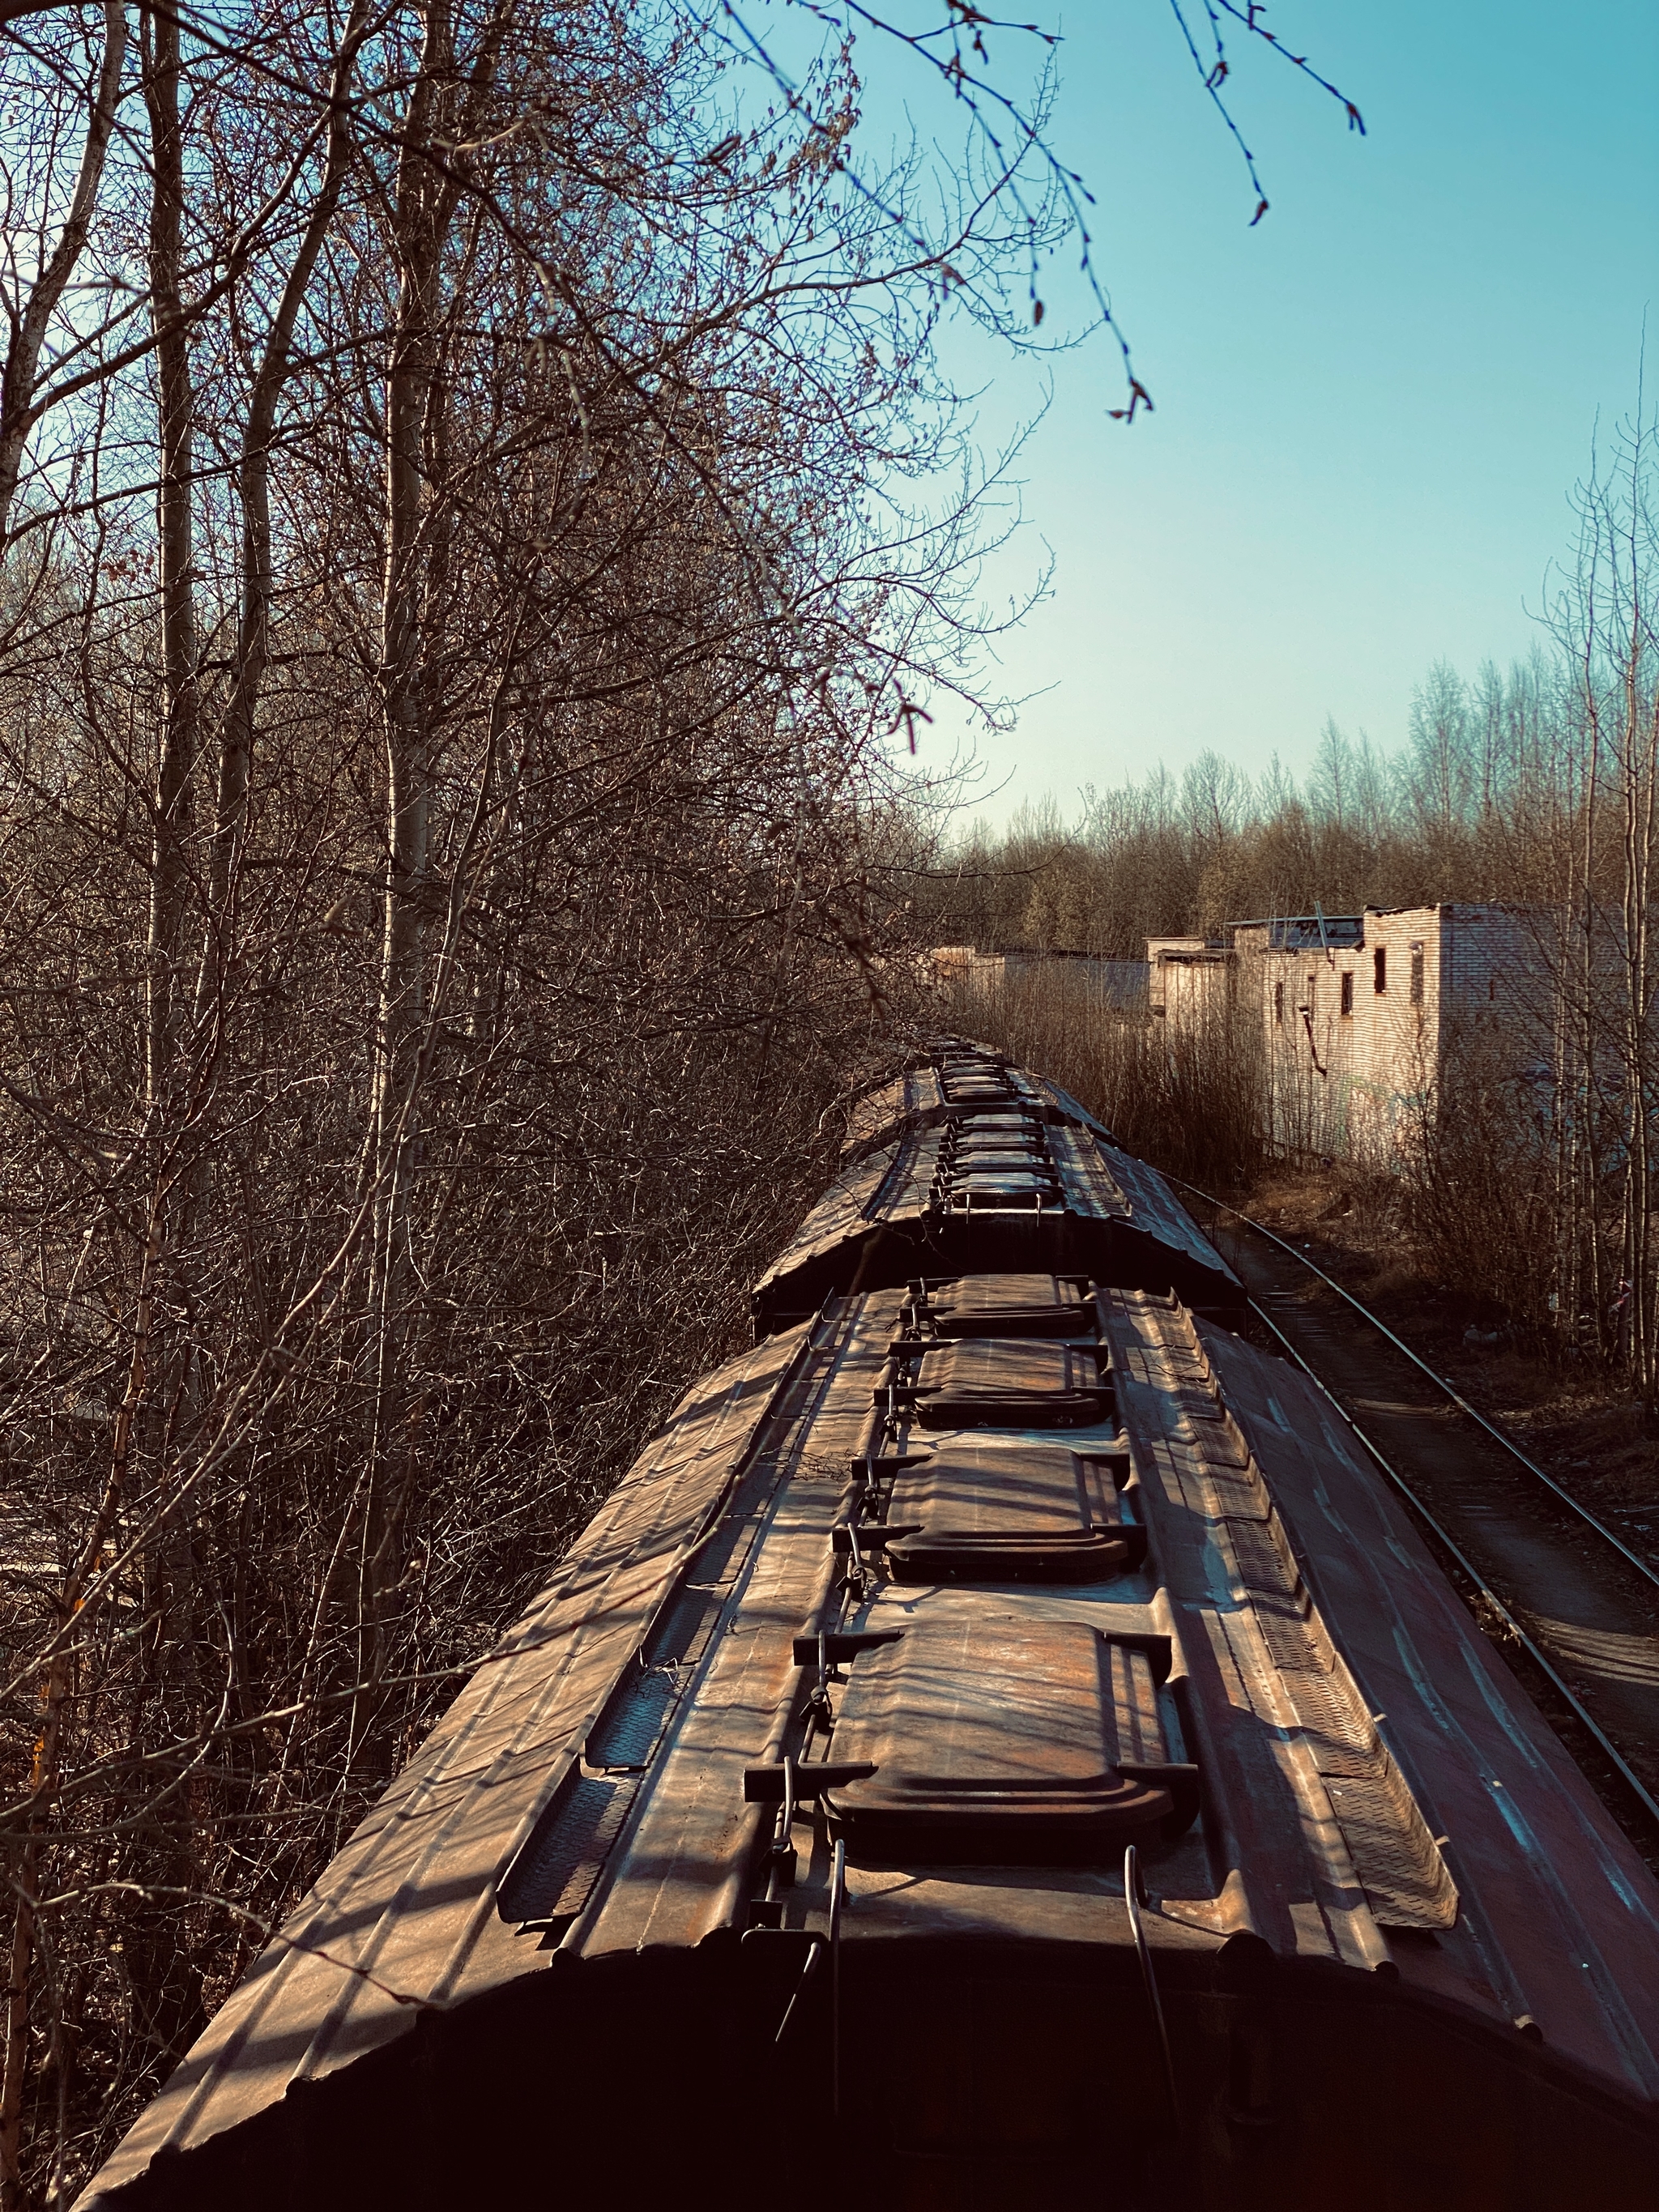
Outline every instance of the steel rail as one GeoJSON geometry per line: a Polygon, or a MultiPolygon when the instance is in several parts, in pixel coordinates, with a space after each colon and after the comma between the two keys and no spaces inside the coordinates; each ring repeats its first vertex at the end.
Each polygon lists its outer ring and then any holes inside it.
{"type": "Polygon", "coordinates": [[[1659,1589],[1659,1573],[1596,1516],[1531,1459],[1504,1431],[1471,1404],[1365,1305],[1294,1246],[1260,1222],[1179,1177],[1169,1175],[1166,1179],[1232,1217],[1282,1249],[1334,1291],[1438,1388],[1452,1402],[1585,1523],[1623,1556],[1649,1583],[1659,1589]]]}
{"type": "Polygon", "coordinates": [[[1284,1331],[1254,1299],[1250,1308],[1319,1390],[1465,1576],[1569,1707],[1656,1826],[1659,1826],[1659,1804],[1531,1635],[1487,1583],[1485,1577],[1325,1382],[1284,1331]]]}

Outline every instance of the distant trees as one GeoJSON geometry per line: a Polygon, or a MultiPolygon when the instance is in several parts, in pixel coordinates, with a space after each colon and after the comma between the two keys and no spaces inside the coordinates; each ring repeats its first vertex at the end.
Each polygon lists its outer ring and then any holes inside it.
{"type": "Polygon", "coordinates": [[[1412,905],[1442,899],[1547,901],[1559,885],[1588,793],[1601,793],[1606,763],[1590,777],[1591,712],[1573,659],[1541,643],[1530,659],[1504,672],[1486,664],[1470,684],[1444,663],[1435,665],[1413,696],[1407,744],[1394,757],[1327,723],[1302,784],[1277,763],[1254,782],[1219,754],[1207,752],[1177,776],[1160,767],[1142,781],[1088,792],[1076,821],[1065,823],[1053,805],[1021,813],[1001,837],[977,832],[935,857],[928,897],[939,938],[974,936],[982,946],[1053,945],[1063,898],[1075,949],[1115,957],[1141,957],[1147,936],[1219,930],[1228,922],[1280,914],[1412,905]]]}
{"type": "MultiPolygon", "coordinates": [[[[1659,824],[1659,556],[1653,426],[1639,416],[1624,425],[1577,491],[1577,542],[1547,605],[1538,650],[1507,673],[1486,665],[1470,684],[1443,663],[1431,668],[1413,698],[1405,746],[1391,758],[1328,723],[1302,787],[1276,764],[1252,787],[1213,753],[1186,769],[1091,793],[1073,824],[1049,808],[1020,816],[1000,840],[979,836],[933,858],[924,887],[935,938],[1143,957],[1146,936],[1213,931],[1249,918],[1456,901],[1502,902],[1522,910],[1528,976],[1506,981],[1501,1041],[1489,1023],[1466,1023],[1417,1100],[1401,1194],[1434,1265],[1445,1279],[1504,1304],[1547,1345],[1607,1363],[1659,1416],[1659,985],[1655,839],[1659,824]]],[[[1080,1001],[1048,1004],[1032,983],[996,1018],[1118,1085],[1123,1099],[1096,1089],[1103,1111],[1146,1131],[1153,1153],[1178,1141],[1159,1127],[1176,1079],[1192,1094],[1249,1090],[1249,1063],[1218,1035],[1193,1066],[1151,1064],[1127,1036],[1066,1037],[1083,1020],[1080,1001]]],[[[1248,1174],[1249,1153],[1230,1106],[1220,1158],[1248,1174]]]]}
{"type": "Polygon", "coordinates": [[[1554,999],[1555,1268],[1559,1304],[1575,1316],[1588,1307],[1599,1338],[1626,1369],[1650,1408],[1659,1412],[1659,1243],[1654,1224],[1659,1155],[1659,971],[1655,957],[1655,831],[1659,798],[1659,518],[1655,517],[1655,430],[1639,416],[1620,427],[1612,449],[1577,489],[1577,557],[1551,607],[1552,631],[1573,685],[1573,743],[1562,746],[1532,799],[1532,838],[1549,857],[1551,908],[1538,930],[1540,956],[1554,999]]]}

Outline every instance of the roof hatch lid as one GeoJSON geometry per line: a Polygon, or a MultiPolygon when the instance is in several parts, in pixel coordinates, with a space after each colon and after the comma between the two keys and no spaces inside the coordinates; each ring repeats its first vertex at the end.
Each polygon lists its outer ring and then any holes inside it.
{"type": "Polygon", "coordinates": [[[970,1160],[942,1178],[947,1203],[952,1209],[967,1210],[975,1206],[995,1210],[1007,1203],[1026,1211],[1048,1200],[1058,1200],[1062,1194],[1062,1184],[1052,1166],[1042,1162],[1009,1164],[988,1161],[982,1164],[970,1160]]]}
{"type": "Polygon", "coordinates": [[[960,1039],[942,1039],[932,1048],[931,1056],[936,1064],[949,1068],[996,1069],[1008,1065],[1006,1055],[989,1046],[960,1039]]]}
{"type": "Polygon", "coordinates": [[[981,1168],[987,1164],[1018,1164],[1022,1165],[1048,1161],[1052,1156],[1046,1139],[1039,1134],[1025,1135],[994,1132],[957,1140],[949,1154],[954,1164],[981,1168]]]}
{"type": "Polygon", "coordinates": [[[921,1426],[928,1428],[972,1426],[1030,1428],[1076,1427],[1103,1422],[1114,1410],[1113,1389],[1103,1371],[1103,1352],[1093,1345],[1080,1346],[1042,1340],[975,1336],[924,1347],[916,1379],[911,1384],[921,1426]]]}
{"type": "Polygon", "coordinates": [[[947,1099],[954,1103],[985,1102],[1016,1104],[1032,1096],[1030,1085],[1006,1062],[981,1056],[972,1059],[945,1059],[939,1065],[939,1073],[947,1099]]]}
{"type": "Polygon", "coordinates": [[[1093,1332],[1094,1318],[1079,1280],[1037,1273],[1012,1273],[945,1279],[922,1283],[917,1306],[943,1337],[1073,1335],[1093,1332]]]}
{"type": "Polygon", "coordinates": [[[1181,1832],[1197,1812],[1197,1771],[1170,1761],[1158,1700],[1155,1655],[1141,1644],[1103,1638],[1088,1623],[985,1617],[908,1630],[899,1641],[861,1653],[853,1663],[836,1724],[831,1757],[836,1765],[871,1765],[876,1771],[838,1785],[825,1796],[831,1819],[856,1856],[912,1863],[1085,1863],[1112,1860],[1127,1844],[1181,1832]]]}
{"type": "Polygon", "coordinates": [[[1000,1150],[1006,1148],[1047,1148],[1048,1126],[1038,1117],[1013,1113],[994,1113],[960,1118],[954,1123],[954,1148],[959,1152],[969,1151],[1000,1150]]]}
{"type": "Polygon", "coordinates": [[[912,1531],[887,1543],[885,1556],[900,1582],[961,1580],[1069,1583],[1095,1581],[1139,1564],[1146,1551],[1146,1529],[1127,1512],[1115,1475],[1127,1473],[1127,1462],[1074,1452],[1063,1443],[1011,1439],[981,1433],[969,1436],[898,1470],[888,1504],[889,1522],[912,1531]]]}

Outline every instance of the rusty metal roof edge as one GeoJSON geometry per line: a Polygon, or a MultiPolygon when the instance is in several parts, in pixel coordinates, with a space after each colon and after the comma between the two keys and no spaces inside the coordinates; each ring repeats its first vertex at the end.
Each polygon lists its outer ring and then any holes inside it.
{"type": "Polygon", "coordinates": [[[1243,1295],[1243,1287],[1236,1273],[1178,1199],[1166,1177],[1152,1164],[1112,1139],[1107,1165],[1121,1187],[1129,1206],[1133,1225],[1165,1244],[1176,1244],[1243,1295]],[[1172,1223],[1179,1234],[1171,1235],[1165,1221],[1172,1223]]]}
{"type": "MultiPolygon", "coordinates": [[[[866,1149],[848,1163],[800,1224],[790,1243],[755,1281],[750,1296],[759,1301],[794,1273],[878,1227],[881,1219],[919,1218],[928,1211],[929,1195],[918,1188],[927,1167],[927,1147],[951,1116],[930,1117],[920,1126],[901,1126],[892,1141],[866,1149]],[[865,1195],[851,1211],[861,1188],[865,1195]]],[[[1156,1168],[1091,1125],[1065,1121],[1055,1124],[1066,1146],[1077,1148],[1081,1182],[1091,1147],[1110,1190],[1109,1204],[1098,1205],[1107,1194],[1067,1188],[1067,1209],[1082,1219],[1119,1220],[1124,1228],[1195,1261],[1220,1283],[1243,1293],[1236,1275],[1156,1168]]]]}
{"type": "MultiPolygon", "coordinates": [[[[373,2024],[379,2031],[343,2056],[337,2034],[365,1987],[379,1987],[373,1964],[408,1885],[407,1875],[379,1914],[366,1950],[347,1961],[321,1949],[326,1927],[370,1869],[348,1867],[345,1880],[329,1881],[360,1841],[372,1846],[391,1838],[399,1814],[426,1784],[432,1754],[441,1756],[482,1713],[468,1713],[457,1728],[453,1716],[487,1672],[499,1683],[544,1639],[514,1645],[509,1629],[320,1877],[319,1883],[261,1954],[159,2093],[90,2181],[76,2204],[88,2206],[145,2172],[158,2153],[172,2146],[208,2103],[271,2004],[280,2001],[285,1969],[311,1958],[339,1966],[343,1987],[301,2055],[253,2110],[278,2102],[290,2082],[333,2073],[406,2034],[419,2016],[481,1993],[457,1988],[457,1970],[475,1947],[477,1929],[492,1917],[500,1881],[630,1661],[626,1656],[566,1735],[563,1751],[549,1750],[542,1786],[520,1814],[514,1838],[466,1914],[460,1942],[448,1946],[443,1967],[424,1996],[395,1997],[373,2024]]],[[[670,1591],[717,1526],[733,1485],[760,1449],[767,1416],[811,1349],[815,1325],[805,1322],[736,1355],[695,1382],[611,1496],[613,1500],[636,1474],[660,1468],[663,1443],[674,1428],[714,1409],[714,1394],[724,1377],[725,1398],[715,1418],[721,1425],[740,1407],[750,1374],[771,1372],[763,1392],[756,1391],[748,1431],[732,1450],[726,1480],[663,1572],[670,1591]]],[[[556,1579],[527,1608],[519,1625],[536,1620],[569,1579],[568,1570],[602,1537],[609,1517],[603,1508],[568,1552],[556,1579]]],[[[472,1778],[441,1828],[420,1853],[425,1863],[502,1764],[516,1755],[509,1747],[472,1778]]],[[[712,1442],[691,1454],[677,1472],[688,1473],[715,1450],[712,1442]]],[[[661,1607],[661,1592],[629,1649],[635,1651],[661,1607]]],[[[532,1717],[557,1694],[560,1676],[534,1701],[532,1717]]],[[[227,2128],[252,2115],[239,2112],[227,2128]]],[[[493,1683],[483,1708],[495,1702],[493,1683]]],[[[214,2127],[204,2141],[226,2131],[214,2127]]]]}
{"type": "MultiPolygon", "coordinates": [[[[1650,1938],[1659,1927],[1659,1894],[1627,1842],[1590,1797],[1588,1786],[1551,1729],[1503,1668],[1502,1662],[1471,1625],[1395,1502],[1352,1452],[1332,1449],[1386,1527],[1396,1527],[1413,1557],[1420,1552],[1425,1592],[1443,1589],[1448,1607],[1455,1607],[1465,1657],[1495,1724],[1513,1742],[1522,1731],[1533,1753],[1558,1772],[1578,1824],[1620,1863],[1620,1878],[1640,1880],[1650,1938]]],[[[1285,1535],[1334,1649],[1367,1703],[1377,1694],[1352,1647],[1351,1626],[1327,1587],[1326,1565],[1285,1506],[1283,1472],[1278,1484],[1269,1483],[1285,1535]]],[[[1613,1973],[1608,1989],[1597,1993],[1613,2040],[1623,2048],[1633,2078],[1644,2078],[1659,2097],[1659,2035],[1637,2022],[1622,1984],[1613,1973]]],[[[1489,1923],[1492,1899],[1474,1878],[1466,1851],[1461,1855],[1461,1922],[1484,1954],[1505,1980],[1515,1972],[1501,1934],[1489,1923]]],[[[1285,1415],[1295,1406],[1312,1419],[1316,1444],[1292,1426],[1291,1443],[1316,1466],[1313,1453],[1336,1446],[1322,1401],[1295,1370],[1273,1363],[1273,1377],[1285,1415]]],[[[1403,1714],[1395,1713],[1385,1742],[1419,1809],[1436,1804],[1437,1788],[1421,1769],[1419,1747],[1403,1714]]],[[[1594,1957],[1606,1950],[1606,1942],[1583,1925],[1580,1907],[1546,1854],[1527,1853],[1529,1878],[1547,1893],[1559,1917],[1579,1929],[1594,1957]]],[[[1253,1348],[1199,1322],[1195,1327],[1221,1352],[1223,1365],[1263,1359],[1253,1348]]],[[[1352,1545],[1344,1558],[1375,1579],[1386,1579],[1376,1559],[1352,1545]]],[[[1255,1427],[1256,1415],[1234,1408],[1248,1434],[1255,1427]]]]}
{"type": "MultiPolygon", "coordinates": [[[[1316,1901],[1339,1956],[1347,1967],[1371,1973],[1398,1971],[1347,1831],[1333,1803],[1316,1754],[1312,1726],[1297,1704],[1265,1626],[1263,1607],[1268,1593],[1255,1585],[1236,1545],[1233,1523],[1194,1421],[1183,1407],[1178,1419],[1194,1439],[1188,1448],[1201,1489],[1205,1514],[1237,1588],[1233,1607],[1223,1625],[1231,1643],[1236,1632],[1245,1638],[1257,1662],[1256,1671],[1291,1716],[1289,1728],[1279,1723],[1286,1754],[1279,1762],[1281,1779],[1303,1809],[1304,1850],[1316,1877],[1316,1901]]],[[[1180,1407],[1183,1385],[1176,1360],[1195,1370],[1184,1382],[1206,1390],[1214,1405],[1217,1425],[1225,1429],[1230,1414],[1188,1308],[1177,1301],[1162,1302],[1140,1292],[1109,1293],[1104,1307],[1120,1323],[1134,1328],[1145,1351],[1166,1363],[1169,1378],[1162,1386],[1149,1382],[1166,1407],[1180,1407]]],[[[1344,1670],[1357,1726],[1368,1728],[1370,1717],[1352,1675],[1344,1670]]],[[[1337,1656],[1340,1656],[1308,1592],[1310,1623],[1337,1656]]],[[[1253,1455],[1247,1465],[1273,1514],[1272,1492],[1253,1455]]]]}

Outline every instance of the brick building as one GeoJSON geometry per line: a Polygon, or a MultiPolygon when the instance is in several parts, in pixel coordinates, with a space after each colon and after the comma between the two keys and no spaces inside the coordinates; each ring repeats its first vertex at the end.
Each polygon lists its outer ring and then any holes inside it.
{"type": "MultiPolygon", "coordinates": [[[[1447,904],[1329,917],[1322,914],[1234,923],[1223,946],[1188,940],[1206,970],[1201,986],[1187,977],[1165,992],[1165,1022],[1180,1026],[1211,1018],[1223,989],[1230,1017],[1261,1035],[1267,1116],[1272,1138],[1287,1149],[1387,1163],[1435,1098],[1441,1067],[1452,1037],[1479,1030],[1504,1064],[1519,1071],[1547,1055],[1539,915],[1499,905],[1447,904]]],[[[1182,955],[1176,951],[1163,963],[1166,976],[1182,963],[1182,955]]]]}

